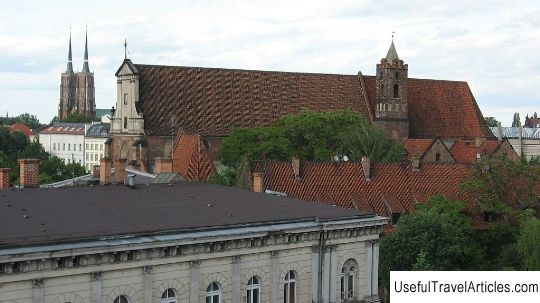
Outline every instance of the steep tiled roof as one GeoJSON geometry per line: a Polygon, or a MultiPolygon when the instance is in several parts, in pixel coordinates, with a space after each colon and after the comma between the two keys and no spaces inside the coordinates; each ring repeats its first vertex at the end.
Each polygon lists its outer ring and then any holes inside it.
{"type": "Polygon", "coordinates": [[[487,140],[483,142],[477,148],[475,144],[475,140],[456,140],[453,145],[451,149],[452,156],[459,162],[464,163],[473,163],[477,161],[477,154],[481,156],[486,156],[491,157],[498,148],[502,143],[502,141],[497,141],[487,140]]]}
{"type": "Polygon", "coordinates": [[[413,157],[421,157],[427,152],[429,148],[432,144],[435,139],[411,139],[407,138],[402,141],[402,144],[405,149],[407,153],[407,157],[410,159],[413,157]]]}
{"type": "MultiPolygon", "coordinates": [[[[343,109],[351,109],[362,113],[366,118],[373,117],[375,106],[375,77],[371,76],[302,73],[191,67],[142,65],[135,65],[139,73],[140,109],[144,113],[146,133],[150,135],[171,135],[171,120],[175,122],[182,130],[206,136],[225,136],[235,127],[267,126],[283,115],[296,113],[303,109],[318,111],[325,111],[343,109]]],[[[416,79],[409,79],[408,100],[409,106],[410,138],[487,137],[492,136],[487,127],[467,83],[463,82],[416,79]]]]}
{"type": "Polygon", "coordinates": [[[178,173],[187,181],[206,181],[215,171],[213,163],[209,160],[206,148],[199,135],[193,134],[183,134],[178,139],[173,154],[173,171],[178,173]]]}
{"type": "MultiPolygon", "coordinates": [[[[411,211],[416,203],[422,203],[434,194],[441,194],[451,199],[458,199],[458,184],[468,175],[470,168],[467,164],[447,163],[422,163],[419,171],[414,171],[409,163],[377,163],[371,165],[372,172],[370,182],[364,178],[362,167],[360,163],[346,162],[309,163],[301,163],[299,179],[294,176],[291,164],[282,162],[264,163],[252,163],[252,172],[264,172],[264,189],[285,193],[289,197],[321,203],[373,212],[383,216],[389,216],[393,213],[401,213],[411,211]]],[[[482,226],[481,220],[478,213],[473,211],[476,228],[482,226]]]]}

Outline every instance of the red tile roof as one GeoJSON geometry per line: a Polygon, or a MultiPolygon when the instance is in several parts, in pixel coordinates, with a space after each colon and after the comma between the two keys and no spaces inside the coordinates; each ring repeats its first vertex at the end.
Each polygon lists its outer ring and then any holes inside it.
{"type": "Polygon", "coordinates": [[[402,141],[402,144],[405,149],[406,150],[408,159],[411,159],[412,157],[416,157],[420,158],[427,152],[429,148],[432,144],[435,139],[411,139],[407,138],[402,141]]]}
{"type": "MultiPolygon", "coordinates": [[[[304,200],[373,212],[383,216],[389,216],[393,213],[400,213],[412,211],[415,204],[424,202],[433,195],[441,194],[451,199],[458,199],[458,184],[468,176],[470,169],[470,165],[454,163],[422,163],[419,171],[414,171],[409,163],[373,163],[370,182],[364,178],[361,164],[349,162],[313,163],[301,163],[300,178],[294,176],[291,164],[282,162],[264,163],[252,163],[252,172],[264,172],[264,189],[285,193],[287,196],[304,200]]],[[[473,210],[473,219],[476,227],[483,227],[482,221],[478,212],[473,210]]]]}
{"type": "Polygon", "coordinates": [[[22,132],[27,137],[29,137],[34,134],[33,133],[31,129],[23,123],[21,123],[19,122],[14,124],[9,127],[11,132],[18,131],[22,132]]]}
{"type": "MultiPolygon", "coordinates": [[[[171,135],[170,121],[176,121],[183,130],[203,136],[226,136],[234,127],[249,127],[270,125],[283,115],[296,113],[303,109],[322,111],[349,109],[359,112],[369,119],[373,116],[375,105],[375,78],[371,76],[282,72],[191,67],[144,65],[136,64],[139,76],[140,103],[137,108],[144,113],[146,135],[171,135]]],[[[416,79],[409,79],[408,100],[409,106],[410,138],[459,137],[492,137],[490,133],[467,83],[463,82],[416,79]]]]}
{"type": "Polygon", "coordinates": [[[473,163],[477,162],[477,155],[491,157],[495,151],[499,148],[503,141],[495,141],[489,140],[483,141],[477,148],[476,145],[475,140],[456,140],[450,150],[453,156],[457,162],[466,163],[473,163]]]}
{"type": "Polygon", "coordinates": [[[209,160],[206,148],[199,135],[193,134],[183,134],[178,139],[173,154],[173,171],[178,173],[187,181],[206,181],[211,175],[215,173],[215,169],[213,163],[209,160]]]}

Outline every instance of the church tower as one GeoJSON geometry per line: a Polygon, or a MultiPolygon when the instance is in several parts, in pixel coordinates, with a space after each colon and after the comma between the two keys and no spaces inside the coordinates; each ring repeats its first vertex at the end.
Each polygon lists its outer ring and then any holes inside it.
{"type": "Polygon", "coordinates": [[[73,69],[72,58],[71,35],[70,32],[67,70],[61,74],[60,99],[58,111],[58,118],[61,120],[66,119],[69,114],[79,114],[89,118],[95,118],[95,100],[94,77],[93,73],[89,71],[88,56],[88,47],[87,34],[85,41],[85,48],[83,68],[81,72],[74,73],[73,69]]]}
{"type": "Polygon", "coordinates": [[[399,141],[409,136],[408,104],[407,100],[408,82],[408,65],[399,59],[393,40],[387,54],[376,67],[376,100],[375,123],[384,129],[389,136],[399,141]]]}

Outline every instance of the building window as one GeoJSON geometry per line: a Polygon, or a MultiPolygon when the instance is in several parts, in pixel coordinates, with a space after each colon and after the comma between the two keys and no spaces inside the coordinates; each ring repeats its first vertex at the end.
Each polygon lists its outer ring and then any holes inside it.
{"type": "Polygon", "coordinates": [[[260,303],[260,292],[261,286],[258,277],[255,276],[250,278],[248,282],[247,293],[247,303],[260,303]]]}
{"type": "Polygon", "coordinates": [[[100,144],[100,150],[103,150],[103,144],[100,144]]]}
{"type": "Polygon", "coordinates": [[[65,143],[63,143],[62,148],[63,146],[63,150],[65,150],[65,143]]]}
{"type": "Polygon", "coordinates": [[[128,99],[128,95],[126,92],[124,95],[124,105],[127,105],[128,99]]]}
{"type": "Polygon", "coordinates": [[[56,150],[56,143],[53,143],[53,150],[56,150]]]}
{"type": "Polygon", "coordinates": [[[284,289],[284,303],[296,303],[296,284],[295,282],[296,274],[294,271],[290,271],[286,274],[285,278],[284,289]]]}
{"type": "Polygon", "coordinates": [[[399,220],[401,213],[392,213],[391,218],[391,223],[394,225],[396,225],[399,220]]]}
{"type": "Polygon", "coordinates": [[[348,259],[345,263],[341,271],[340,286],[341,284],[341,302],[349,302],[349,300],[354,300],[355,288],[356,263],[353,259],[348,259]]]}
{"type": "Polygon", "coordinates": [[[496,219],[496,214],[492,212],[483,211],[483,222],[486,223],[494,222],[496,219]]]}
{"type": "Polygon", "coordinates": [[[400,85],[396,84],[394,86],[394,98],[399,98],[399,86],[400,85]]]}
{"type": "Polygon", "coordinates": [[[68,144],[68,151],[70,151],[71,144],[68,144]]]}
{"type": "Polygon", "coordinates": [[[221,303],[221,291],[220,286],[217,282],[213,282],[208,286],[206,294],[206,303],[221,303]]]}
{"type": "Polygon", "coordinates": [[[124,117],[124,122],[123,125],[124,123],[124,128],[127,128],[127,117],[124,117]]]}
{"type": "Polygon", "coordinates": [[[440,161],[440,155],[441,157],[440,153],[436,153],[435,158],[435,159],[437,162],[440,161]]]}
{"type": "Polygon", "coordinates": [[[129,303],[129,302],[126,296],[125,295],[121,295],[117,297],[116,297],[113,303],[129,303]]]}
{"type": "Polygon", "coordinates": [[[176,303],[177,301],[176,292],[171,288],[169,288],[164,291],[161,297],[161,303],[176,303]]]}
{"type": "Polygon", "coordinates": [[[79,151],[82,151],[82,144],[79,144],[79,151]]]}
{"type": "Polygon", "coordinates": [[[398,80],[399,78],[399,72],[396,72],[395,75],[395,79],[398,80]]]}
{"type": "Polygon", "coordinates": [[[87,142],[86,147],[86,149],[89,149],[89,144],[87,142]]]}

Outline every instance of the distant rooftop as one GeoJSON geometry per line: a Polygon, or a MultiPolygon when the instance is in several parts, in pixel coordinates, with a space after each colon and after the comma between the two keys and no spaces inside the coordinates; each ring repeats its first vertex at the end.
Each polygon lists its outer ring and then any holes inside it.
{"type": "Polygon", "coordinates": [[[89,137],[107,137],[110,129],[110,124],[100,123],[98,124],[94,124],[87,129],[86,136],[89,137]]]}
{"type": "MultiPolygon", "coordinates": [[[[522,128],[522,138],[529,139],[540,139],[540,128],[522,128]]],[[[520,128],[518,127],[503,127],[501,128],[502,132],[502,137],[505,138],[518,138],[519,136],[519,132],[520,128]]],[[[499,131],[497,127],[490,127],[490,129],[495,136],[498,137],[499,131]]]]}

